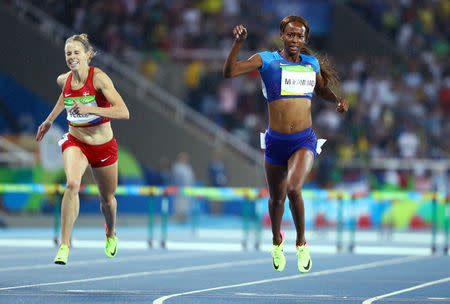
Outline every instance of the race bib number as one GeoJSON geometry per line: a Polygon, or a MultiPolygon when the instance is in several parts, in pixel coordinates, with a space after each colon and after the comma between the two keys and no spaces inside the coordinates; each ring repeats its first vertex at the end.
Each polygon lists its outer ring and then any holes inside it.
{"type": "Polygon", "coordinates": [[[280,64],[281,72],[281,90],[280,95],[302,95],[309,94],[313,93],[316,82],[316,74],[312,67],[295,65],[296,66],[288,65],[284,65],[280,64]]]}
{"type": "Polygon", "coordinates": [[[87,106],[93,107],[97,107],[97,103],[95,99],[95,95],[91,95],[93,96],[71,97],[64,98],[65,107],[67,111],[67,120],[71,122],[74,125],[81,125],[86,124],[90,122],[99,118],[99,116],[92,114],[77,114],[70,111],[74,104],[74,100],[83,104],[87,106]]]}

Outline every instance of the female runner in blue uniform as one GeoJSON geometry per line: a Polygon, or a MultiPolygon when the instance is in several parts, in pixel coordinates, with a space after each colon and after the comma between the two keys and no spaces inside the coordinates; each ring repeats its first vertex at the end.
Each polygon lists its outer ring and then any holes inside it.
{"type": "Polygon", "coordinates": [[[268,102],[269,120],[269,127],[265,135],[265,140],[262,144],[265,148],[265,173],[270,195],[269,202],[269,211],[273,236],[273,247],[272,251],[273,265],[276,271],[284,271],[286,260],[283,252],[284,234],[281,230],[281,223],[284,210],[284,202],[287,195],[297,234],[296,243],[299,271],[303,273],[308,272],[311,268],[312,264],[305,236],[304,204],[301,191],[306,178],[311,170],[316,156],[317,140],[312,128],[311,109],[311,99],[313,91],[323,99],[336,103],[338,112],[347,112],[349,103],[344,99],[337,97],[328,86],[337,82],[334,70],[329,66],[326,60],[317,60],[309,49],[304,46],[307,42],[310,30],[308,23],[302,16],[287,16],[280,22],[280,37],[284,44],[283,50],[274,52],[261,52],[251,56],[248,60],[237,61],[239,51],[247,36],[247,29],[242,25],[235,26],[233,30],[234,40],[232,47],[223,68],[224,77],[233,77],[253,71],[257,69],[261,75],[263,93],[268,102]]]}

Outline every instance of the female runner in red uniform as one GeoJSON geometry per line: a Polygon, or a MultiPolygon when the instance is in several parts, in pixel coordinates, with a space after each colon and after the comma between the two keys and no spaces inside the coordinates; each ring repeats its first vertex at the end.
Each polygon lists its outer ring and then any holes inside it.
{"type": "Polygon", "coordinates": [[[58,76],[57,84],[63,89],[55,106],[44,122],[40,125],[35,140],[40,141],[48,131],[57,117],[65,108],[67,112],[67,119],[69,123],[69,132],[59,141],[62,148],[64,168],[67,180],[61,208],[61,244],[54,261],[57,264],[65,265],[68,261],[70,236],[79,211],[79,191],[82,177],[89,164],[99,190],[100,206],[106,222],[106,237],[105,252],[108,257],[114,257],[117,252],[117,238],[115,234],[115,227],[117,204],[115,197],[115,193],[118,181],[117,146],[110,123],[110,119],[129,119],[129,111],[122,98],[116,90],[110,78],[98,68],[89,66],[90,60],[96,55],[85,33],[67,38],[65,46],[65,59],[70,71],[58,76]]]}

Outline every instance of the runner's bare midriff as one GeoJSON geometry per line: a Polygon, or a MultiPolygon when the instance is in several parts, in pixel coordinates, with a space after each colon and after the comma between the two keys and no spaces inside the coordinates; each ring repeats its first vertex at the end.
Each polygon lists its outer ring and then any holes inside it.
{"type": "Polygon", "coordinates": [[[96,145],[103,144],[109,141],[113,138],[113,133],[110,122],[106,122],[101,124],[89,127],[79,127],[69,126],[69,133],[73,136],[85,143],[92,145],[96,145]]]}
{"type": "Polygon", "coordinates": [[[289,98],[287,99],[282,99],[274,100],[269,103],[269,127],[273,130],[282,133],[290,134],[299,132],[312,126],[311,109],[311,100],[307,98],[289,98]]]}

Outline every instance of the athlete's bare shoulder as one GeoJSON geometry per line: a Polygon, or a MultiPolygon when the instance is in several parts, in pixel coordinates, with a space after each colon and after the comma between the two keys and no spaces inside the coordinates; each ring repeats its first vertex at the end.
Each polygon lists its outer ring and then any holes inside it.
{"type": "Polygon", "coordinates": [[[64,88],[66,82],[69,75],[70,75],[70,71],[66,73],[64,73],[62,74],[57,77],[57,82],[58,86],[61,86],[59,87],[64,88]]]}
{"type": "Polygon", "coordinates": [[[94,71],[93,76],[95,78],[99,77],[103,77],[107,76],[105,72],[103,72],[100,68],[96,67],[94,67],[94,71]]]}
{"type": "Polygon", "coordinates": [[[100,90],[100,91],[110,84],[112,84],[112,82],[108,75],[99,68],[95,67],[94,69],[93,78],[93,82],[95,89],[100,90]]]}

